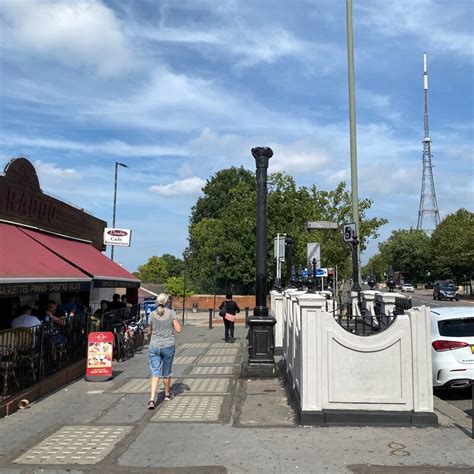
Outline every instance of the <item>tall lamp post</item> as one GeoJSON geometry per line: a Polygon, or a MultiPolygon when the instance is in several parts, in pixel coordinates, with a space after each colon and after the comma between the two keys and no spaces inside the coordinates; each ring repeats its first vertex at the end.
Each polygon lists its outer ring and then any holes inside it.
{"type": "Polygon", "coordinates": [[[249,346],[249,352],[248,363],[243,366],[243,373],[248,376],[266,377],[274,375],[274,327],[276,320],[269,312],[267,305],[267,275],[266,271],[267,251],[267,172],[269,160],[274,153],[269,147],[258,147],[251,150],[256,162],[257,195],[256,210],[256,304],[252,316],[248,318],[249,332],[248,336],[249,346]]]}
{"type": "Polygon", "coordinates": [[[190,249],[186,248],[183,253],[184,266],[183,279],[183,299],[182,320],[182,325],[184,325],[185,321],[185,313],[186,293],[186,276],[187,264],[189,256],[189,250],[190,249]]]}
{"type": "Polygon", "coordinates": [[[214,285],[214,289],[213,308],[213,317],[215,317],[216,301],[217,281],[217,274],[219,263],[220,258],[217,254],[215,262],[214,285]]]}
{"type": "MultiPolygon", "coordinates": [[[[116,212],[117,187],[118,175],[118,167],[121,166],[127,168],[129,168],[129,166],[125,164],[119,162],[115,162],[115,170],[114,191],[113,212],[113,216],[112,227],[115,228],[116,212]]],[[[111,249],[111,260],[114,260],[114,247],[112,244],[111,249]]]]}
{"type": "MultiPolygon", "coordinates": [[[[356,227],[356,234],[360,237],[358,198],[357,152],[356,131],[356,118],[354,66],[354,53],[353,38],[352,15],[352,0],[346,0],[347,41],[348,67],[349,110],[350,134],[350,147],[351,179],[352,209],[353,221],[356,227]]],[[[353,249],[355,261],[359,262],[359,246],[356,244],[353,249]]],[[[355,286],[360,286],[360,271],[358,263],[357,266],[357,274],[354,282],[355,286]]]]}

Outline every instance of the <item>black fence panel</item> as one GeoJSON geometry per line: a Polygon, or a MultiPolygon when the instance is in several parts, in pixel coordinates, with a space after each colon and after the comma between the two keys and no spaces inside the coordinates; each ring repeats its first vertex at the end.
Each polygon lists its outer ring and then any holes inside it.
{"type": "Polygon", "coordinates": [[[59,370],[84,358],[86,351],[87,327],[87,320],[86,316],[77,315],[69,320],[64,319],[58,322],[43,323],[42,325],[28,328],[19,328],[0,331],[0,398],[6,398],[31,386],[59,370]]]}

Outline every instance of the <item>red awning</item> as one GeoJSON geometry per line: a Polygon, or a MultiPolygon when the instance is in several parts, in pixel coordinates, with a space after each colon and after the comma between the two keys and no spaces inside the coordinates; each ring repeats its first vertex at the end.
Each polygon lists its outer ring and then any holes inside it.
{"type": "Polygon", "coordinates": [[[61,283],[70,282],[90,282],[91,278],[77,268],[53,253],[39,243],[32,239],[16,226],[0,222],[0,284],[5,284],[55,282],[61,283]]]}
{"type": "Polygon", "coordinates": [[[140,280],[100,252],[90,244],[76,240],[57,236],[25,228],[21,228],[22,232],[46,247],[52,252],[81,270],[93,278],[95,287],[139,287],[140,280]]]}

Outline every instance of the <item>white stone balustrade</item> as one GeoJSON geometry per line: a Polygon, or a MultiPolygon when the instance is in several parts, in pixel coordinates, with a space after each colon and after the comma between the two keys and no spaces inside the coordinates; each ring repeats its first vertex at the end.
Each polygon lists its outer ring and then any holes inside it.
{"type": "MultiPolygon", "coordinates": [[[[427,307],[413,308],[398,316],[389,328],[373,336],[360,336],[352,334],[341,327],[330,312],[326,311],[326,299],[320,295],[293,290],[283,291],[283,351],[288,377],[299,405],[300,422],[305,423],[328,424],[334,423],[364,424],[392,424],[426,426],[436,424],[437,420],[433,410],[430,337],[430,313],[427,307]]],[[[380,296],[385,309],[392,310],[396,293],[384,293],[380,296]]],[[[368,294],[368,298],[378,298],[380,294],[368,294]]]]}

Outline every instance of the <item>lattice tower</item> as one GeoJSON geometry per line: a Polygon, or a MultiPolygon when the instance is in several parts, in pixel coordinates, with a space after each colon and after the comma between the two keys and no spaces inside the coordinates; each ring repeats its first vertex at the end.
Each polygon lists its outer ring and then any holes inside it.
{"type": "Polygon", "coordinates": [[[424,54],[424,135],[423,143],[422,168],[422,180],[420,200],[418,215],[417,229],[429,232],[433,230],[440,222],[439,212],[435,188],[433,173],[431,146],[431,140],[429,134],[428,101],[428,86],[427,63],[427,55],[424,54]],[[434,228],[426,227],[425,215],[428,215],[434,224],[434,228]]]}

